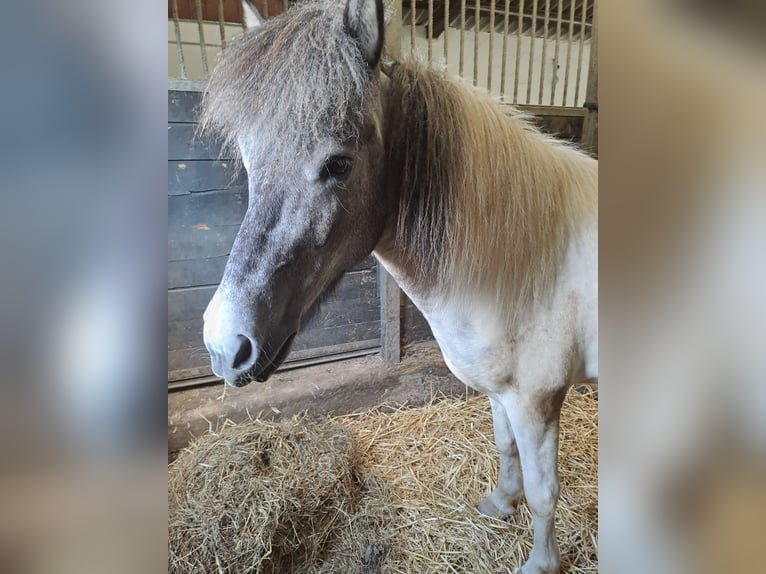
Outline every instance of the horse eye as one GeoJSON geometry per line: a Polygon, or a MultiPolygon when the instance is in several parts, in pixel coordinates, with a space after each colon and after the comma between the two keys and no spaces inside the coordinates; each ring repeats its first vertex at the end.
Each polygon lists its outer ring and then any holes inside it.
{"type": "Polygon", "coordinates": [[[333,156],[327,160],[321,169],[320,174],[321,179],[326,179],[331,178],[341,180],[347,176],[351,169],[352,165],[352,161],[350,158],[342,156],[333,156]]]}

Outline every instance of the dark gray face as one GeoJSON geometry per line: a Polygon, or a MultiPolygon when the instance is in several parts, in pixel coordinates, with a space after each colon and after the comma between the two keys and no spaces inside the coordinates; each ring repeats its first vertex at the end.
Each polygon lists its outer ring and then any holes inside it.
{"type": "Polygon", "coordinates": [[[280,162],[280,173],[269,172],[271,166],[257,153],[260,146],[242,141],[240,147],[249,178],[249,207],[233,246],[221,283],[204,313],[204,339],[211,356],[213,372],[234,386],[241,386],[253,380],[265,381],[285,358],[294,335],[311,309],[323,294],[343,273],[370,253],[381,235],[388,213],[388,205],[382,194],[383,149],[379,131],[372,120],[360,140],[350,146],[327,141],[314,145],[312,151],[293,162],[280,162]]]}
{"type": "MultiPolygon", "coordinates": [[[[342,22],[308,6],[269,28],[255,13],[247,20],[262,29],[241,45],[269,55],[240,70],[242,52],[234,52],[219,77],[217,87],[235,86],[234,102],[243,102],[242,93],[236,89],[242,77],[257,67],[266,78],[259,89],[272,97],[259,103],[259,110],[271,110],[283,125],[269,124],[271,117],[258,116],[262,126],[237,130],[237,141],[249,178],[249,206],[231,251],[221,283],[204,313],[204,337],[214,372],[232,386],[241,386],[253,380],[265,381],[284,360],[294,336],[315,304],[343,273],[370,253],[378,242],[392,207],[382,188],[383,157],[380,102],[375,102],[379,60],[383,43],[383,0],[346,0],[342,22]],[[309,30],[315,41],[289,45],[282,40],[297,37],[279,30],[278,25],[291,30],[309,30]],[[367,85],[370,89],[364,98],[327,97],[327,94],[354,94],[339,87],[367,85]],[[286,58],[300,67],[289,74],[268,58],[286,58]],[[355,125],[350,141],[337,141],[338,136],[337,126],[355,125]],[[337,63],[330,66],[316,66],[343,52],[346,68],[337,63]],[[319,39],[338,39],[331,51],[315,47],[319,39]],[[300,77],[292,90],[288,83],[275,94],[267,88],[300,77]],[[321,87],[338,69],[347,69],[348,78],[332,76],[334,81],[321,87]],[[295,126],[308,130],[300,143],[295,138],[295,126]],[[288,117],[277,112],[286,109],[297,111],[288,117]],[[348,71],[352,61],[358,66],[348,71]]],[[[254,9],[250,1],[243,2],[245,14],[254,9]]],[[[218,109],[225,118],[229,103],[218,109]]],[[[237,127],[248,118],[238,118],[237,127]]]]}

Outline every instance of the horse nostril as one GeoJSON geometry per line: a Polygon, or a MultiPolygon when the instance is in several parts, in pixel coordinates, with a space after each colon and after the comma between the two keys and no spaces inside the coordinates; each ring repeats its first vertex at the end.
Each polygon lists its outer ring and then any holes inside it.
{"type": "Polygon", "coordinates": [[[232,368],[237,369],[239,368],[250,359],[253,350],[251,342],[249,338],[243,335],[237,335],[240,343],[239,348],[233,360],[232,368]]]}

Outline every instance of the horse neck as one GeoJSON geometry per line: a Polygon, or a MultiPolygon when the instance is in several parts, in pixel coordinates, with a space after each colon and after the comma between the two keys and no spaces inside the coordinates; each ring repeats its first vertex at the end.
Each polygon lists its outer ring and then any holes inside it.
{"type": "Polygon", "coordinates": [[[442,293],[474,285],[496,294],[502,307],[517,307],[546,296],[557,276],[572,227],[595,208],[594,163],[577,152],[547,140],[521,117],[509,118],[492,102],[415,66],[403,65],[382,83],[384,145],[386,150],[386,187],[395,207],[375,252],[405,290],[442,293]]]}

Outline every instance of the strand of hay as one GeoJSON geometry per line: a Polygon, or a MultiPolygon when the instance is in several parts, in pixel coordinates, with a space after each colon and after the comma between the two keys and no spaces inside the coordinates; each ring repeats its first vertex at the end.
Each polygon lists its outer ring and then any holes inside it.
{"type": "MultiPolygon", "coordinates": [[[[506,522],[479,515],[474,505],[490,492],[496,483],[498,463],[488,399],[482,395],[458,399],[435,400],[421,408],[394,408],[386,405],[364,413],[335,419],[349,428],[357,442],[363,468],[376,469],[388,487],[389,503],[395,515],[395,542],[386,560],[384,572],[398,573],[475,572],[511,572],[523,563],[531,549],[532,517],[525,503],[520,504],[517,512],[506,522]]],[[[562,412],[559,466],[561,494],[556,517],[556,530],[561,550],[562,570],[571,574],[598,572],[597,551],[597,471],[598,465],[597,400],[588,387],[580,387],[568,393],[562,412]]]]}
{"type": "MultiPolygon", "coordinates": [[[[524,503],[507,522],[484,517],[473,507],[494,486],[498,467],[487,397],[473,396],[457,399],[438,398],[422,408],[384,406],[362,413],[314,423],[304,417],[280,423],[259,421],[227,426],[196,441],[171,464],[169,478],[169,568],[170,572],[257,573],[347,573],[512,572],[527,557],[532,540],[531,517],[524,503]]],[[[563,409],[560,454],[561,495],[556,526],[562,557],[562,572],[597,573],[597,401],[592,394],[570,391],[563,409]]]]}

